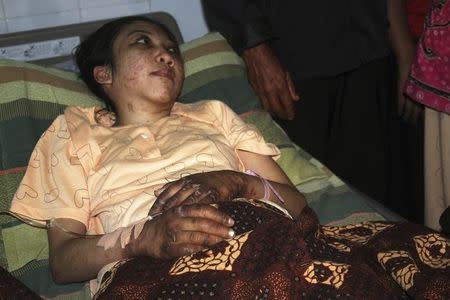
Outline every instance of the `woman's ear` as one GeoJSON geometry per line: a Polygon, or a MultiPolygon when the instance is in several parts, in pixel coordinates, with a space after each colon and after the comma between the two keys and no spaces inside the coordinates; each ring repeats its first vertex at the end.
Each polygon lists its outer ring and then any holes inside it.
{"type": "Polygon", "coordinates": [[[107,85],[112,83],[112,77],[111,68],[106,66],[95,66],[93,70],[94,79],[100,84],[103,85],[107,85]]]}

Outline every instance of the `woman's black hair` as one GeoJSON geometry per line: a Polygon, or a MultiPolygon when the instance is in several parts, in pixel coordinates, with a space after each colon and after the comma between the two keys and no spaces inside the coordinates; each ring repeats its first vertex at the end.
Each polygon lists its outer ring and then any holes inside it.
{"type": "Polygon", "coordinates": [[[75,48],[74,54],[80,73],[80,77],[86,84],[91,91],[105,103],[106,107],[110,110],[114,110],[114,105],[110,98],[105,92],[102,86],[95,80],[93,71],[96,66],[106,66],[114,70],[114,61],[113,46],[116,39],[123,27],[132,23],[141,21],[156,25],[162,29],[171,41],[178,45],[177,41],[175,37],[166,26],[156,21],[150,19],[144,16],[126,16],[106,23],[80,43],[80,45],[75,48]]]}

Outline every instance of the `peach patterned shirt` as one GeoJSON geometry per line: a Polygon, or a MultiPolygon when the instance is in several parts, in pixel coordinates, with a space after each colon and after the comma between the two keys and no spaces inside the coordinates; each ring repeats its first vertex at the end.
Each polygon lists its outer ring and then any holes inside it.
{"type": "Polygon", "coordinates": [[[231,109],[221,102],[212,100],[198,102],[194,104],[175,104],[169,116],[158,121],[150,126],[141,125],[131,125],[116,127],[102,126],[95,121],[95,108],[68,107],[63,115],[59,116],[41,137],[32,153],[26,173],[13,199],[11,211],[36,219],[67,218],[79,221],[85,224],[90,234],[99,234],[113,231],[119,227],[126,226],[145,217],[155,200],[154,191],[166,183],[194,173],[218,170],[245,170],[236,153],[238,149],[275,157],[279,156],[279,151],[274,145],[266,143],[257,129],[244,123],[231,109]]]}

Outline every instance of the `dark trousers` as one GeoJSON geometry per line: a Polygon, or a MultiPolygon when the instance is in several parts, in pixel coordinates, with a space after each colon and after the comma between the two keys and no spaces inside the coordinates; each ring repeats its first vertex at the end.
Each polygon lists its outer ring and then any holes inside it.
{"type": "Polygon", "coordinates": [[[300,99],[296,104],[296,118],[292,121],[276,120],[295,142],[323,163],[351,186],[381,202],[400,214],[414,220],[416,212],[404,214],[403,208],[411,192],[409,179],[405,179],[408,173],[404,150],[401,139],[402,124],[396,114],[395,74],[392,67],[392,61],[388,58],[382,58],[364,65],[356,69],[334,77],[324,78],[295,80],[300,99]],[[406,199],[397,199],[399,196],[406,199]]]}

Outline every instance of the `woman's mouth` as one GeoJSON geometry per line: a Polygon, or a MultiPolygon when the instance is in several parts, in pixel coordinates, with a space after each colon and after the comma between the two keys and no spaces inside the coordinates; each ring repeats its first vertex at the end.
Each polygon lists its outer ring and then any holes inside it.
{"type": "Polygon", "coordinates": [[[174,71],[168,68],[164,68],[150,73],[151,75],[165,78],[169,79],[172,81],[174,81],[175,76],[174,71]]]}

